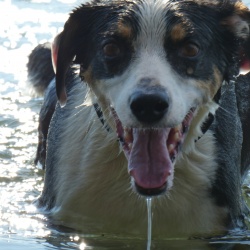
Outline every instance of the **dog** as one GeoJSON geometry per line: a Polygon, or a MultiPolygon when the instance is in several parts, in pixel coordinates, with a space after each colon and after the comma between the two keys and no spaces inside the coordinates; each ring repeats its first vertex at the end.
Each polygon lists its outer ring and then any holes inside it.
{"type": "Polygon", "coordinates": [[[45,94],[39,120],[39,139],[36,160],[45,170],[44,188],[37,202],[38,206],[55,225],[61,225],[88,233],[145,235],[147,226],[147,213],[146,198],[152,198],[153,224],[153,235],[160,237],[185,237],[223,234],[235,228],[246,228],[245,219],[249,212],[243,198],[241,188],[250,164],[250,140],[249,136],[250,114],[250,78],[249,74],[238,76],[241,70],[249,70],[250,52],[249,33],[250,11],[241,1],[219,0],[135,0],[111,0],[103,1],[96,0],[81,5],[72,11],[62,31],[51,44],[39,45],[29,56],[28,79],[37,91],[45,94]],[[56,73],[51,75],[53,65],[56,73]]]}

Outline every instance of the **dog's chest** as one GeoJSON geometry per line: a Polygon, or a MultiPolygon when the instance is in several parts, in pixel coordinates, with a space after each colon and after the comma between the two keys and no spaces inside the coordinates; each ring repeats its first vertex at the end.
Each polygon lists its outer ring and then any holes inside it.
{"type": "MultiPolygon", "coordinates": [[[[177,161],[173,188],[164,196],[153,198],[152,206],[153,220],[153,232],[156,234],[163,234],[168,236],[185,235],[194,235],[198,232],[203,233],[219,232],[223,229],[223,222],[227,213],[227,209],[217,207],[211,198],[209,193],[215,178],[216,170],[217,166],[214,157],[215,146],[213,142],[213,136],[209,132],[198,141],[194,151],[188,155],[184,155],[177,161]]],[[[135,233],[144,234],[147,226],[147,213],[146,198],[140,197],[131,189],[130,178],[127,172],[127,162],[124,156],[121,154],[111,161],[100,165],[93,171],[94,167],[89,165],[84,171],[84,180],[89,180],[77,192],[66,201],[67,194],[64,193],[64,201],[62,206],[55,216],[70,226],[85,231],[88,224],[93,228],[93,224],[105,232],[112,232],[115,230],[122,233],[135,233]]],[[[119,148],[112,148],[113,151],[119,152],[119,148]]]]}

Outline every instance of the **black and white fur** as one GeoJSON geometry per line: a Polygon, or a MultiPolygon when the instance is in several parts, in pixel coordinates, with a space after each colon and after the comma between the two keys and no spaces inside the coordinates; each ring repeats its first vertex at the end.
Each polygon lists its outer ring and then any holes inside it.
{"type": "MultiPolygon", "coordinates": [[[[151,0],[123,1],[107,0],[88,3],[80,6],[72,12],[62,32],[56,38],[52,46],[52,55],[57,76],[46,89],[44,102],[40,115],[38,148],[36,162],[40,162],[46,170],[44,188],[38,204],[48,215],[54,223],[77,229],[89,233],[118,233],[145,234],[147,222],[145,196],[153,196],[153,234],[165,237],[175,237],[219,234],[236,227],[245,228],[244,217],[248,213],[240,191],[243,180],[248,170],[250,160],[249,155],[250,91],[249,76],[241,76],[236,80],[240,67],[248,65],[250,12],[240,1],[218,0],[187,0],[173,1],[151,0]],[[56,105],[56,94],[59,100],[56,105]]],[[[48,52],[48,48],[41,46],[33,52],[28,65],[30,80],[36,82],[35,72],[43,69],[43,65],[51,65],[50,58],[39,61],[40,55],[48,52]],[[39,66],[31,68],[34,63],[39,66]]]]}

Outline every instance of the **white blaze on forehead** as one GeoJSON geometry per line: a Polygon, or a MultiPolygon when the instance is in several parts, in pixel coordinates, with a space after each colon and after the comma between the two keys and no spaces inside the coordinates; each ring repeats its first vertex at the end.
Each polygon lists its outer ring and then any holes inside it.
{"type": "Polygon", "coordinates": [[[149,46],[149,45],[153,46],[162,44],[164,40],[166,32],[166,20],[167,4],[165,4],[169,1],[159,0],[145,0],[139,7],[139,12],[137,13],[139,20],[139,27],[140,29],[138,39],[137,41],[141,43],[142,46],[149,46]],[[147,40],[147,43],[143,43],[146,42],[147,40]]]}
{"type": "Polygon", "coordinates": [[[142,77],[154,78],[158,78],[158,80],[161,80],[161,74],[164,74],[164,79],[172,70],[170,65],[167,61],[167,57],[164,45],[166,34],[166,13],[167,9],[166,4],[169,1],[159,0],[146,0],[139,4],[139,11],[136,13],[138,16],[139,31],[133,44],[135,51],[134,60],[134,64],[133,69],[131,73],[136,75],[136,82],[142,77]]]}

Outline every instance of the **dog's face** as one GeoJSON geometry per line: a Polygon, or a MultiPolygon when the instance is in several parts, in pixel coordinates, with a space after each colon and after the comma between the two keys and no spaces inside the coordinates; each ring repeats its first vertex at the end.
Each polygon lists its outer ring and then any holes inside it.
{"type": "MultiPolygon", "coordinates": [[[[90,87],[96,96],[99,104],[102,108],[110,125],[117,133],[128,161],[128,169],[138,192],[145,195],[158,195],[172,186],[174,166],[189,130],[190,125],[197,116],[204,118],[200,111],[213,105],[213,100],[224,80],[229,80],[238,74],[243,45],[248,38],[249,33],[248,18],[249,14],[248,10],[241,2],[233,1],[171,0],[167,1],[155,0],[142,0],[140,1],[97,1],[80,7],[73,12],[65,25],[64,31],[56,39],[54,45],[54,55],[57,72],[56,76],[58,97],[62,103],[66,101],[66,94],[64,88],[65,75],[71,61],[81,65],[81,75],[90,87]]],[[[203,121],[198,121],[197,126],[201,125],[203,121]]]]}

